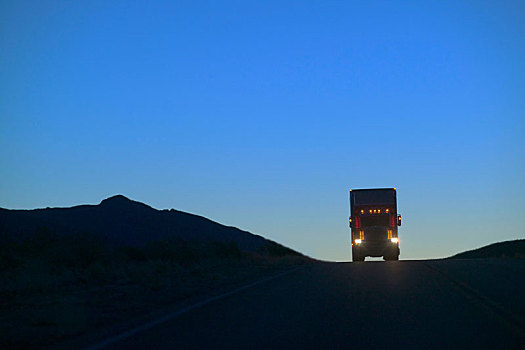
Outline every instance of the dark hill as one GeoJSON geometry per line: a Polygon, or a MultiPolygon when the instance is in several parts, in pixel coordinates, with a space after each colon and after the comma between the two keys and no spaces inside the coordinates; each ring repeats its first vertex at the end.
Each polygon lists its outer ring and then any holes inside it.
{"type": "Polygon", "coordinates": [[[0,240],[13,239],[23,239],[29,237],[43,228],[59,235],[68,235],[78,233],[86,233],[98,235],[105,239],[109,244],[138,246],[153,241],[174,237],[189,241],[202,241],[235,242],[241,250],[256,251],[266,247],[289,250],[262,237],[234,227],[225,226],[203,217],[172,209],[168,210],[157,210],[143,203],[131,200],[121,195],[117,195],[104,200],[98,205],[81,205],[68,208],[52,208],[28,210],[12,210],[0,208],[0,240]]]}
{"type": "Polygon", "coordinates": [[[449,258],[454,259],[465,259],[488,258],[525,258],[525,239],[521,239],[517,240],[495,243],[487,246],[472,250],[460,253],[449,258]]]}

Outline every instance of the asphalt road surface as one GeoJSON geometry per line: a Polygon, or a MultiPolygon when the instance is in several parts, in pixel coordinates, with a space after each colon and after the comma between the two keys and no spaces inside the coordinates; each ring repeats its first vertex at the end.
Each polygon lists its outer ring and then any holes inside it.
{"type": "Polygon", "coordinates": [[[157,324],[95,346],[107,349],[198,349],[209,348],[232,349],[324,349],[525,349],[525,261],[517,259],[505,260],[452,260],[346,263],[321,263],[302,267],[292,272],[211,301],[174,316],[171,320],[157,324]]]}

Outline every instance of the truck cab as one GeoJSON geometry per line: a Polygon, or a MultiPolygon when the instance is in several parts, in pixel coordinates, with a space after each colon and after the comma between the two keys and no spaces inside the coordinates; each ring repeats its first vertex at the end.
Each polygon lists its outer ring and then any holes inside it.
{"type": "Polygon", "coordinates": [[[365,257],[382,257],[386,260],[398,260],[400,251],[399,244],[398,228],[401,224],[401,215],[397,213],[397,200],[395,188],[378,188],[376,189],[354,189],[350,190],[350,218],[352,257],[352,261],[364,261],[365,257]]]}

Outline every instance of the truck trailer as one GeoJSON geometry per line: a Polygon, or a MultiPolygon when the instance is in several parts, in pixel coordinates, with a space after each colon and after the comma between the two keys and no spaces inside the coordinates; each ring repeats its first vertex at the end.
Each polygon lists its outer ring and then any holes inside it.
{"type": "Polygon", "coordinates": [[[349,220],[351,231],[352,261],[364,261],[365,257],[382,257],[386,260],[398,260],[400,251],[399,246],[398,226],[401,226],[401,215],[397,213],[396,188],[379,188],[375,189],[354,189],[350,190],[350,216],[349,220]]]}

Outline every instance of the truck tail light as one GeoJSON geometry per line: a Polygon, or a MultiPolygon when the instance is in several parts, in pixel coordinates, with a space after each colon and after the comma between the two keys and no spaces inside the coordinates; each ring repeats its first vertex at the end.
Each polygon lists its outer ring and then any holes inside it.
{"type": "Polygon", "coordinates": [[[392,214],[390,214],[390,225],[391,227],[395,227],[396,223],[395,225],[395,216],[392,214]]]}
{"type": "Polygon", "coordinates": [[[355,221],[355,228],[359,229],[361,225],[359,224],[361,224],[360,221],[360,217],[358,216],[356,216],[355,221]]]}

